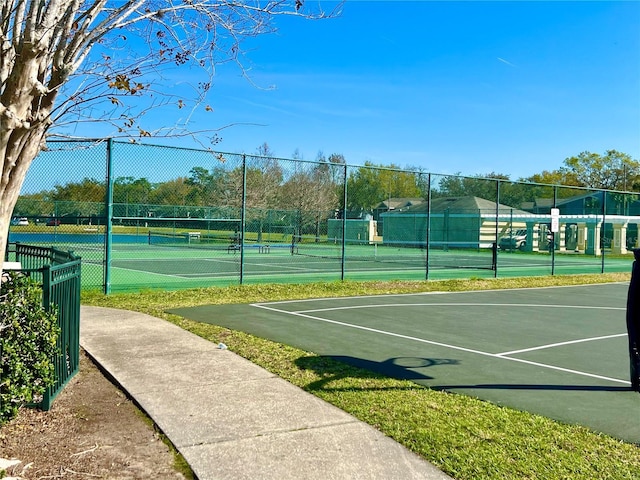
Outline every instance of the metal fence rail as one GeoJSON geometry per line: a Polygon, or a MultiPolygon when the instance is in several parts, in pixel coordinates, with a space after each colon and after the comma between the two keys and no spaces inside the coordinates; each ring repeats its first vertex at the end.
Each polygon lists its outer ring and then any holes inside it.
{"type": "Polygon", "coordinates": [[[53,359],[55,374],[54,384],[46,390],[38,407],[44,410],[49,410],[54,400],[68,382],[79,370],[79,352],[80,348],[79,339],[80,312],[81,268],[81,258],[70,252],[66,252],[50,247],[31,246],[18,243],[12,243],[8,246],[6,258],[21,264],[19,271],[28,275],[33,279],[42,284],[43,296],[43,305],[46,310],[56,309],[59,332],[57,343],[57,353],[53,359]]]}

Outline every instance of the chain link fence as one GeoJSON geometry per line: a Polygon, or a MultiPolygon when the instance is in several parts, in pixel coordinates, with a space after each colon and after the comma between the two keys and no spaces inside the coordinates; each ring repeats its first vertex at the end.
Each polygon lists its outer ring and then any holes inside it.
{"type": "Polygon", "coordinates": [[[173,289],[246,283],[405,279],[411,280],[613,272],[630,270],[633,248],[637,247],[640,204],[637,194],[380,168],[347,165],[339,155],[313,161],[276,158],[101,140],[78,142],[51,142],[33,163],[14,211],[9,241],[71,250],[83,258],[83,288],[113,292],[154,288],[173,289]]]}

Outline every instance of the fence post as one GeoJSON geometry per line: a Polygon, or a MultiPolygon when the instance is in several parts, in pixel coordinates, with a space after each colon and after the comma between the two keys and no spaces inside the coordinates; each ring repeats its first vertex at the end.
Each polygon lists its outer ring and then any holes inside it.
{"type": "MultiPolygon", "coordinates": [[[[45,265],[41,268],[42,280],[43,304],[44,309],[48,312],[51,312],[52,299],[51,282],[52,284],[51,271],[51,265],[45,265]]],[[[41,409],[46,411],[50,410],[53,400],[52,389],[55,385],[47,388],[43,395],[42,400],[39,406],[41,409]]],[[[56,384],[60,377],[60,351],[53,355],[53,359],[55,380],[56,384]]],[[[62,329],[59,330],[58,335],[63,335],[62,329]]],[[[59,328],[60,326],[60,320],[58,316],[57,321],[59,328]]],[[[60,344],[59,339],[56,342],[59,347],[60,344]]]]}
{"type": "Polygon", "coordinates": [[[495,224],[495,228],[494,243],[495,247],[493,251],[496,252],[495,256],[492,260],[494,268],[494,278],[498,277],[497,247],[499,240],[499,234],[500,228],[499,224],[500,214],[500,181],[498,178],[496,181],[496,191],[495,224]]]}
{"type": "Polygon", "coordinates": [[[425,280],[429,280],[430,247],[431,221],[431,203],[432,199],[431,192],[431,173],[427,173],[427,203],[425,223],[426,223],[426,239],[425,262],[425,280]]]}
{"type": "Polygon", "coordinates": [[[604,274],[605,272],[605,236],[606,226],[607,204],[607,192],[603,190],[601,190],[603,197],[602,204],[602,213],[603,215],[602,220],[602,224],[600,237],[601,253],[601,273],[604,274]]]}
{"type": "MultiPolygon", "coordinates": [[[[551,234],[551,245],[550,249],[551,257],[551,276],[555,275],[555,261],[556,239],[556,235],[552,228],[550,228],[551,234]]],[[[553,186],[553,209],[557,208],[557,186],[553,186]]]]}
{"type": "Polygon", "coordinates": [[[346,250],[346,245],[347,211],[347,199],[348,201],[347,182],[348,167],[345,163],[344,169],[343,192],[343,204],[342,227],[342,238],[341,265],[341,281],[344,281],[345,277],[346,250]]]}
{"type": "Polygon", "coordinates": [[[111,263],[112,241],[112,229],[113,207],[113,185],[112,162],[112,154],[113,142],[110,137],[107,142],[106,188],[105,199],[105,260],[104,283],[104,293],[109,294],[111,290],[111,263]]]}
{"type": "Polygon", "coordinates": [[[242,286],[244,278],[244,254],[245,240],[246,218],[246,198],[247,176],[246,155],[242,154],[242,188],[241,211],[241,220],[240,243],[240,265],[239,282],[242,286]]]}

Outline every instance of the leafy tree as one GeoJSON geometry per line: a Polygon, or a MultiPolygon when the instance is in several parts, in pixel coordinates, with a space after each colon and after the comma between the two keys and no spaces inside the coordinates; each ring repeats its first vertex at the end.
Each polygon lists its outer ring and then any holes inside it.
{"type": "Polygon", "coordinates": [[[432,192],[433,196],[473,196],[496,202],[496,195],[499,195],[499,204],[516,208],[522,208],[523,202],[532,201],[538,196],[548,197],[549,193],[548,187],[528,185],[524,183],[510,181],[509,175],[493,172],[485,174],[480,174],[470,177],[464,177],[459,174],[440,178],[437,188],[432,192]]]}
{"type": "Polygon", "coordinates": [[[580,185],[576,177],[568,172],[559,169],[551,171],[545,170],[539,173],[526,178],[521,178],[520,181],[539,183],[539,184],[556,185],[561,185],[580,186],[580,185]]]}
{"type": "Polygon", "coordinates": [[[14,210],[14,215],[22,217],[36,217],[49,216],[54,214],[54,204],[51,200],[51,192],[45,191],[32,194],[21,195],[16,204],[14,210]]]}
{"type": "MultiPolygon", "coordinates": [[[[545,170],[539,174],[535,174],[527,178],[522,178],[518,181],[525,182],[531,182],[531,184],[523,187],[527,191],[526,200],[531,201],[542,199],[552,199],[554,195],[558,198],[567,198],[585,194],[585,190],[574,188],[567,188],[573,186],[577,187],[580,186],[575,176],[568,172],[564,172],[559,169],[551,171],[545,170]],[[559,185],[565,186],[563,188],[555,188],[559,185]]],[[[550,207],[546,206],[542,208],[545,210],[550,207]]]]}
{"type": "Polygon", "coordinates": [[[495,201],[497,192],[497,184],[496,180],[503,180],[508,181],[510,176],[492,172],[484,175],[479,174],[471,177],[462,177],[459,172],[453,176],[446,176],[441,178],[438,183],[438,187],[433,194],[437,196],[473,196],[490,200],[495,201]]]}
{"type": "Polygon", "coordinates": [[[566,158],[559,169],[551,171],[545,171],[520,180],[554,185],[576,186],[599,189],[634,191],[640,190],[640,163],[632,158],[627,154],[612,150],[607,150],[604,155],[586,151],[574,156],[566,158]]]}
{"type": "Polygon", "coordinates": [[[3,0],[0,18],[0,115],[2,127],[0,134],[0,253],[5,250],[10,219],[26,174],[33,160],[44,146],[47,135],[53,126],[62,134],[65,126],[85,122],[102,121],[113,126],[119,136],[134,137],[191,135],[186,120],[156,131],[146,129],[142,117],[151,108],[164,107],[214,110],[204,102],[213,80],[216,65],[229,61],[238,63],[244,74],[241,62],[243,40],[274,31],[273,18],[280,15],[320,18],[328,15],[321,11],[307,11],[303,0],[238,2],[231,0],[192,0],[181,2],[141,0],[91,0],[74,2],[55,0],[3,0]],[[174,68],[189,68],[190,76],[202,71],[202,81],[195,82],[192,94],[173,88],[174,68]]]}
{"type": "MultiPolygon", "coordinates": [[[[448,196],[455,197],[468,195],[468,191],[465,187],[460,171],[455,174],[450,176],[444,176],[439,178],[437,186],[432,193],[433,196],[448,196]]],[[[478,180],[473,179],[473,183],[478,180]]]]}
{"type": "Polygon", "coordinates": [[[52,200],[57,201],[92,202],[104,202],[106,193],[105,183],[92,178],[84,178],[81,182],[71,182],[64,185],[55,185],[54,190],[51,195],[52,200]]]}
{"type": "Polygon", "coordinates": [[[106,191],[105,182],[90,178],[85,178],[79,182],[71,182],[64,185],[55,185],[53,192],[51,194],[51,199],[55,204],[55,214],[59,216],[78,217],[78,222],[83,223],[82,217],[86,217],[85,219],[88,223],[92,223],[91,218],[103,214],[106,191]]]}
{"type": "Polygon", "coordinates": [[[129,176],[125,177],[119,177],[114,180],[113,185],[113,215],[121,217],[138,217],[146,215],[146,210],[141,207],[141,205],[148,204],[151,193],[154,187],[146,178],[136,178],[129,176]]]}
{"type": "Polygon", "coordinates": [[[190,177],[184,182],[192,188],[187,195],[191,204],[196,205],[207,205],[207,200],[214,192],[215,173],[210,173],[205,167],[194,167],[189,171],[190,177]]]}
{"type": "Polygon", "coordinates": [[[575,178],[576,185],[592,188],[616,190],[626,190],[640,186],[640,163],[632,158],[627,154],[612,150],[607,150],[604,155],[585,151],[576,156],[565,159],[564,166],[559,170],[568,178],[575,178]]]}
{"type": "Polygon", "coordinates": [[[113,199],[114,203],[134,204],[143,204],[148,202],[149,196],[153,188],[152,184],[145,178],[123,177],[119,177],[115,179],[113,187],[113,199]]]}
{"type": "Polygon", "coordinates": [[[401,170],[395,163],[388,166],[376,165],[367,161],[364,166],[350,173],[347,182],[347,210],[361,210],[370,211],[383,201],[392,198],[412,198],[421,197],[422,193],[417,181],[417,175],[401,170]]]}
{"type": "Polygon", "coordinates": [[[184,177],[179,177],[175,179],[157,184],[149,194],[149,203],[152,205],[185,205],[192,188],[189,184],[188,179],[184,177]]]}
{"type": "Polygon", "coordinates": [[[331,176],[331,182],[334,186],[335,193],[338,199],[339,205],[341,208],[343,203],[344,187],[346,176],[345,172],[346,160],[343,154],[334,153],[328,156],[329,168],[329,172],[331,176]]]}

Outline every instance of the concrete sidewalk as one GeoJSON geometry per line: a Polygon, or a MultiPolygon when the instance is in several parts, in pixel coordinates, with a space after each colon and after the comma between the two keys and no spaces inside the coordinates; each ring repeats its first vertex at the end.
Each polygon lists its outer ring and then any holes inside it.
{"type": "Polygon", "coordinates": [[[140,313],[99,307],[81,307],[81,345],[93,359],[103,367],[154,421],[186,459],[199,480],[218,479],[450,479],[441,471],[368,425],[244,359],[166,321],[140,313]]]}

